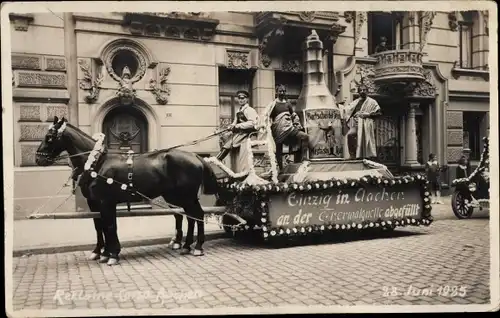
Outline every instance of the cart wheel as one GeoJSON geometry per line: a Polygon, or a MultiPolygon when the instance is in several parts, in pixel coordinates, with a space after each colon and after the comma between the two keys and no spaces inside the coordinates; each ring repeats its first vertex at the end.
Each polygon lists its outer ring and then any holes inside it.
{"type": "Polygon", "coordinates": [[[465,195],[459,191],[455,191],[452,196],[451,201],[452,205],[452,209],[454,213],[458,219],[467,219],[471,217],[473,212],[473,207],[467,206],[466,201],[467,199],[465,195]]]}

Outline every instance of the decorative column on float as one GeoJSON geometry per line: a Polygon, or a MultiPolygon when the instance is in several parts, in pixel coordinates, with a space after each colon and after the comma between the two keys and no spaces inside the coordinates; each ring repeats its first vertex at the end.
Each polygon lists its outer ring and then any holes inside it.
{"type": "Polygon", "coordinates": [[[408,111],[406,123],[405,127],[406,129],[405,135],[406,139],[405,146],[405,165],[410,167],[415,166],[420,166],[420,165],[417,159],[418,157],[417,145],[416,122],[416,111],[420,105],[417,103],[411,103],[408,111]]]}

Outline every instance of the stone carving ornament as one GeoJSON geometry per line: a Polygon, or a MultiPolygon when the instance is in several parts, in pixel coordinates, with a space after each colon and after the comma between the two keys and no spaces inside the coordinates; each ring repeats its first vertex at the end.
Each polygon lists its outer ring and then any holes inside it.
{"type": "Polygon", "coordinates": [[[365,12],[356,12],[355,23],[355,36],[354,40],[355,48],[358,43],[360,39],[361,35],[361,31],[364,24],[367,20],[367,13],[365,12]]]}
{"type": "Polygon", "coordinates": [[[89,92],[87,96],[85,96],[85,101],[89,104],[95,103],[98,100],[102,82],[104,78],[104,75],[101,67],[96,78],[94,79],[90,70],[89,64],[84,60],[80,60],[79,63],[80,68],[83,74],[83,79],[79,81],[79,85],[80,89],[84,90],[88,90],[89,92]]]}
{"type": "Polygon", "coordinates": [[[297,59],[287,59],[283,61],[282,68],[283,71],[290,72],[298,73],[302,72],[302,67],[300,61],[297,59]]]}
{"type": "Polygon", "coordinates": [[[304,11],[299,13],[299,18],[304,21],[309,22],[313,20],[314,20],[315,16],[315,11],[304,11]]]}
{"type": "Polygon", "coordinates": [[[228,61],[227,62],[228,68],[237,69],[248,69],[249,67],[249,53],[247,52],[233,51],[227,51],[227,57],[228,61]]]}
{"type": "Polygon", "coordinates": [[[356,72],[354,77],[351,83],[350,88],[351,92],[356,92],[358,86],[362,84],[366,86],[368,90],[368,94],[374,94],[378,91],[376,85],[374,82],[374,78],[375,74],[374,70],[374,66],[370,64],[356,64],[356,72]]]}
{"type": "Polygon", "coordinates": [[[345,21],[348,23],[350,23],[355,20],[355,16],[356,12],[354,11],[345,11],[344,14],[345,21]]]}
{"type": "Polygon", "coordinates": [[[134,48],[129,46],[117,46],[109,51],[105,58],[104,64],[107,71],[114,80],[119,82],[123,79],[117,74],[116,74],[112,66],[113,60],[117,54],[124,51],[128,51],[133,54],[133,56],[137,59],[138,65],[137,71],[135,75],[130,79],[131,83],[134,83],[140,80],[145,75],[147,68],[147,63],[144,57],[141,52],[134,48]]]}
{"type": "Polygon", "coordinates": [[[431,29],[433,22],[434,17],[436,16],[436,12],[434,11],[423,11],[421,12],[420,13],[420,52],[422,52],[426,44],[427,40],[427,36],[431,29]]]}
{"type": "Polygon", "coordinates": [[[425,80],[418,83],[413,82],[403,88],[391,85],[379,86],[374,81],[375,72],[374,71],[374,65],[368,64],[358,64],[356,67],[356,73],[350,85],[351,92],[356,92],[358,86],[362,84],[367,87],[369,95],[379,94],[380,95],[389,95],[402,94],[414,96],[434,98],[436,96],[437,90],[433,80],[431,71],[427,69],[424,69],[423,73],[425,80]]]}
{"type": "Polygon", "coordinates": [[[458,18],[456,10],[448,13],[448,19],[449,19],[448,23],[451,31],[457,31],[458,27],[458,18]]]}
{"type": "Polygon", "coordinates": [[[119,88],[116,94],[120,99],[121,103],[124,105],[129,105],[133,103],[136,96],[136,92],[134,88],[133,87],[133,83],[131,78],[131,74],[129,69],[127,65],[123,69],[122,76],[119,82],[119,88]]]}
{"type": "Polygon", "coordinates": [[[167,82],[168,74],[169,76],[171,70],[170,67],[165,67],[160,71],[159,75],[159,79],[158,81],[152,78],[150,81],[150,87],[154,96],[155,96],[156,100],[159,104],[164,105],[168,103],[168,97],[170,94],[170,90],[167,86],[167,82]]]}

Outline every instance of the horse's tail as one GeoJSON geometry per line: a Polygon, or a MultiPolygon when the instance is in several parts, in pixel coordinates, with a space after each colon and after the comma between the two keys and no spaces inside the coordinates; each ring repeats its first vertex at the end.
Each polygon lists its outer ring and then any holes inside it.
{"type": "Polygon", "coordinates": [[[200,158],[202,162],[203,166],[203,193],[206,194],[210,195],[214,195],[218,193],[218,184],[216,175],[209,163],[207,162],[202,158],[200,158]]]}

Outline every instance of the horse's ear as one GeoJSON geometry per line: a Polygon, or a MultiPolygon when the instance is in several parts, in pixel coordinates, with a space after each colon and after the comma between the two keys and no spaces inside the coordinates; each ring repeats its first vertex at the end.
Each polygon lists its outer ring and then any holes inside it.
{"type": "Polygon", "coordinates": [[[53,123],[54,125],[59,121],[57,116],[54,116],[54,120],[53,123]]]}
{"type": "Polygon", "coordinates": [[[63,116],[60,121],[63,123],[66,121],[65,117],[63,116]]]}

